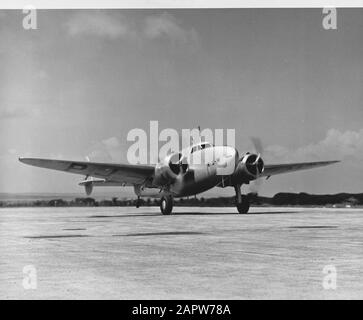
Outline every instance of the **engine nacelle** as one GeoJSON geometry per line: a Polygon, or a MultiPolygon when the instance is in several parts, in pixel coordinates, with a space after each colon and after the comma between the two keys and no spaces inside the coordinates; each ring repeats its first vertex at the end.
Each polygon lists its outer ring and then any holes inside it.
{"type": "Polygon", "coordinates": [[[185,173],[188,168],[188,164],[186,162],[182,157],[182,153],[172,153],[166,157],[163,161],[156,165],[155,170],[154,184],[159,185],[167,185],[173,183],[177,178],[180,173],[185,173]]]}
{"type": "Polygon", "coordinates": [[[264,162],[260,156],[256,154],[252,154],[248,153],[242,157],[237,166],[234,175],[232,176],[239,181],[243,181],[248,182],[248,181],[256,179],[264,170],[264,162]]]}

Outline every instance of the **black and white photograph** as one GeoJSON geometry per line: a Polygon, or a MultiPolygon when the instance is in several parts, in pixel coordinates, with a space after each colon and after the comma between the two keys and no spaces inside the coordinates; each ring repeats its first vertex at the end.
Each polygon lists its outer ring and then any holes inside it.
{"type": "Polygon", "coordinates": [[[203,315],[217,316],[234,314],[228,300],[361,300],[363,296],[363,1],[357,1],[349,6],[288,4],[278,5],[245,5],[240,1],[191,2],[169,1],[95,1],[91,5],[49,4],[35,1],[30,5],[18,0],[18,5],[0,4],[0,300],[218,300],[222,303],[178,304],[173,308],[135,303],[128,315],[167,317],[174,315],[193,316],[203,315]]]}

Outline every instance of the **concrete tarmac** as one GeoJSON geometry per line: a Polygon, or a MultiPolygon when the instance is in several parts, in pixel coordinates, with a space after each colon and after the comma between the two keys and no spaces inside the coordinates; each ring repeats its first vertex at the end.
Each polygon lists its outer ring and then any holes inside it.
{"type": "Polygon", "coordinates": [[[92,207],[86,208],[0,208],[0,299],[7,299],[262,299],[337,299],[363,299],[363,209],[287,208],[252,208],[248,215],[236,214],[236,208],[174,208],[174,215],[162,216],[157,208],[92,207]],[[336,288],[334,284],[334,274],[336,270],[336,288]]]}

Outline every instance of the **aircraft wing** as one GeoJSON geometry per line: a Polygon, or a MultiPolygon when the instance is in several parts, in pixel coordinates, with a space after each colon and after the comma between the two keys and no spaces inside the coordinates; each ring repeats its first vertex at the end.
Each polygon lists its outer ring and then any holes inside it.
{"type": "Polygon", "coordinates": [[[303,170],[319,167],[325,166],[336,163],[341,161],[323,161],[319,162],[313,162],[299,163],[281,164],[265,165],[264,170],[260,177],[269,177],[273,175],[281,174],[286,173],[303,170]]]}
{"type": "Polygon", "coordinates": [[[54,160],[50,159],[28,158],[19,158],[20,162],[33,166],[49,169],[61,171],[88,176],[104,179],[122,185],[128,185],[141,184],[154,175],[154,166],[106,163],[88,162],[76,161],[54,160]]]}

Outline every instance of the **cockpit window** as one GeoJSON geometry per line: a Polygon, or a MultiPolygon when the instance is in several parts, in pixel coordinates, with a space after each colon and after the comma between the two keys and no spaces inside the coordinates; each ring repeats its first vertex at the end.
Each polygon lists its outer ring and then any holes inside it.
{"type": "Polygon", "coordinates": [[[201,149],[201,148],[198,144],[198,146],[193,147],[191,151],[191,153],[192,153],[201,149]]]}
{"type": "Polygon", "coordinates": [[[210,148],[211,146],[211,144],[207,143],[206,144],[202,144],[201,146],[201,150],[202,149],[210,148]]]}
{"type": "Polygon", "coordinates": [[[193,147],[191,151],[191,153],[195,152],[199,150],[201,150],[212,147],[212,145],[208,143],[203,143],[205,144],[198,145],[193,147]]]}

